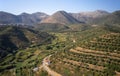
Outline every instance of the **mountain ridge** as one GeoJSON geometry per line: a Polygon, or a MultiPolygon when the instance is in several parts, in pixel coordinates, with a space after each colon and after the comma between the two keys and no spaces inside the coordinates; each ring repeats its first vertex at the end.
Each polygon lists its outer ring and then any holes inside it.
{"type": "MultiPolygon", "coordinates": [[[[115,17],[114,15],[116,14],[114,12],[110,13],[106,11],[100,10],[95,10],[97,11],[85,12],[73,13],[69,13],[65,11],[58,11],[51,15],[48,15],[44,13],[40,12],[32,13],[33,14],[26,13],[24,12],[18,15],[15,15],[7,12],[1,11],[0,12],[0,24],[20,24],[33,25],[43,23],[55,23],[66,24],[70,24],[83,23],[87,23],[87,24],[96,22],[100,23],[97,21],[101,21],[98,19],[107,18],[105,17],[110,17],[112,21],[112,17],[111,16],[113,15],[115,17]]],[[[115,15],[117,16],[118,19],[119,17],[119,15],[115,15]]]]}

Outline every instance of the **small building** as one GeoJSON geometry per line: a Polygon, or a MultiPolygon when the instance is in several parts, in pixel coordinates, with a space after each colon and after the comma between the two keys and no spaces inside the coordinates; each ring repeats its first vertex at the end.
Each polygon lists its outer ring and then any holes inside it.
{"type": "Polygon", "coordinates": [[[39,70],[40,69],[37,67],[32,70],[35,72],[39,70]]]}

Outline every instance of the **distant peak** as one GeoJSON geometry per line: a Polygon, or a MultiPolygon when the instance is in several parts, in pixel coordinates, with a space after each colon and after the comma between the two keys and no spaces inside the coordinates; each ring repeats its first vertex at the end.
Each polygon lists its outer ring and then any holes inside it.
{"type": "Polygon", "coordinates": [[[62,10],[58,11],[55,13],[66,13],[66,11],[62,10]]]}
{"type": "Polygon", "coordinates": [[[24,12],[22,13],[20,14],[22,15],[30,15],[28,13],[24,12]]]}
{"type": "Polygon", "coordinates": [[[0,11],[0,13],[1,13],[12,14],[7,12],[2,11],[0,11]]]}
{"type": "Polygon", "coordinates": [[[107,11],[103,10],[97,10],[95,12],[105,13],[109,13],[107,11]]]}
{"type": "Polygon", "coordinates": [[[40,12],[34,12],[36,13],[32,13],[32,15],[36,14],[41,15],[48,15],[46,13],[40,12]]]}

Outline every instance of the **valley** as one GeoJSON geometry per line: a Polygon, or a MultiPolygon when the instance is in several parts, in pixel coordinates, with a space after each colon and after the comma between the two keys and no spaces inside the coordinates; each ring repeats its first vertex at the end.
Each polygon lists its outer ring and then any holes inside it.
{"type": "MultiPolygon", "coordinates": [[[[68,13],[64,11],[59,11],[50,16],[45,17],[45,19],[41,20],[39,20],[36,24],[32,25],[26,24],[28,25],[20,25],[22,24],[16,25],[18,24],[13,25],[10,23],[3,25],[3,22],[1,20],[0,31],[0,76],[120,76],[120,25],[118,19],[120,18],[119,16],[119,12],[117,11],[113,13],[109,13],[104,11],[95,11],[94,14],[99,13],[99,15],[95,15],[93,18],[93,12],[87,13],[83,13],[85,14],[81,16],[82,13],[78,14],[73,15],[73,13],[68,13]],[[87,21],[86,20],[85,22],[83,18],[88,18],[87,21]],[[88,19],[91,17],[92,21],[88,19]],[[81,22],[81,17],[83,20],[81,22]],[[77,15],[77,18],[75,18],[76,16],[77,15]]],[[[27,15],[28,16],[24,18],[29,18],[27,13],[27,15]]],[[[26,15],[24,12],[22,15],[26,15]]],[[[33,18],[33,13],[32,16],[33,18]]],[[[44,15],[46,14],[41,14],[44,15]]]]}

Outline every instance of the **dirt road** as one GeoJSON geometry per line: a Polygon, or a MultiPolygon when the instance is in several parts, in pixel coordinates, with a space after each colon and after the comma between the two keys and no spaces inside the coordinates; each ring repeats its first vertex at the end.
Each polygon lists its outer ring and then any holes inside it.
{"type": "Polygon", "coordinates": [[[43,59],[43,64],[42,62],[43,69],[47,71],[49,75],[54,76],[63,76],[59,74],[48,67],[49,64],[50,66],[50,59],[51,55],[50,55],[48,56],[43,59]]]}

